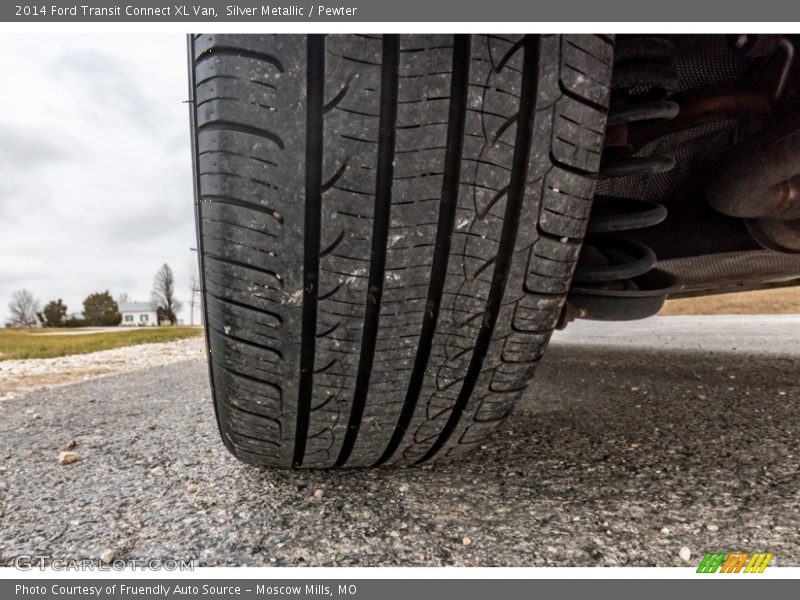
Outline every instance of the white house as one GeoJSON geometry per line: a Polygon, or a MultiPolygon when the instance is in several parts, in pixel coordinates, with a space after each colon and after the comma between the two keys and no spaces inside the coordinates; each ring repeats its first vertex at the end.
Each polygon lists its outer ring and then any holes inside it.
{"type": "Polygon", "coordinates": [[[151,302],[123,302],[119,304],[119,311],[122,317],[120,326],[158,326],[157,306],[151,302]]]}

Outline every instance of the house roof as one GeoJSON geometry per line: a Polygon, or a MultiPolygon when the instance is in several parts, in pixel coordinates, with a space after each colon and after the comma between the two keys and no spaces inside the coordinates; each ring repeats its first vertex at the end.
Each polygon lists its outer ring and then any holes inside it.
{"type": "Polygon", "coordinates": [[[149,302],[124,302],[119,304],[119,313],[132,312],[140,312],[157,311],[157,307],[155,303],[149,302]]]}

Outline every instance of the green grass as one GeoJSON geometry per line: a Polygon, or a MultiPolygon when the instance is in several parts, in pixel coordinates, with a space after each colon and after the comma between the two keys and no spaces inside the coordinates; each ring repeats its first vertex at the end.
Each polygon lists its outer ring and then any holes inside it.
{"type": "Polygon", "coordinates": [[[198,327],[175,327],[142,328],[96,333],[79,333],[80,329],[0,329],[0,361],[16,359],[49,358],[93,352],[135,345],[174,341],[202,335],[202,328],[198,327]],[[77,335],[41,335],[41,333],[74,332],[77,335]]]}

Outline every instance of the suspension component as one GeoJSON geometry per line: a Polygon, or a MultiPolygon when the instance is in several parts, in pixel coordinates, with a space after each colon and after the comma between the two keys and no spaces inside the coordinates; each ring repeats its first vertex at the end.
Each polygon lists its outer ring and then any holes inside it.
{"type": "Polygon", "coordinates": [[[800,253],[800,119],[795,118],[766,128],[762,131],[746,139],[723,156],[706,189],[706,199],[713,208],[727,215],[742,218],[752,238],[763,247],[777,252],[800,253]]]}
{"type": "MultiPolygon", "coordinates": [[[[655,267],[657,257],[649,247],[624,237],[619,233],[656,225],[667,217],[666,207],[656,202],[610,195],[595,195],[583,248],[560,324],[561,328],[575,317],[599,320],[630,320],[644,318],[658,312],[670,292],[680,289],[679,283],[674,276],[655,267]]],[[[642,156],[630,141],[639,125],[645,126],[675,118],[679,112],[679,105],[667,97],[678,88],[678,76],[673,66],[675,50],[670,41],[660,37],[638,36],[617,40],[612,87],[612,106],[608,121],[607,140],[600,168],[600,179],[647,176],[671,170],[676,165],[672,158],[658,155],[642,156]]]]}
{"type": "Polygon", "coordinates": [[[797,69],[794,65],[795,49],[791,40],[782,36],[763,36],[767,41],[760,44],[758,55],[765,59],[780,58],[774,97],[775,102],[782,100],[782,105],[776,107],[777,118],[769,119],[761,130],[747,137],[720,157],[719,164],[710,177],[705,190],[706,199],[712,207],[723,214],[744,219],[745,225],[752,238],[765,248],[773,251],[800,254],[800,119],[798,115],[797,86],[797,69]]]}

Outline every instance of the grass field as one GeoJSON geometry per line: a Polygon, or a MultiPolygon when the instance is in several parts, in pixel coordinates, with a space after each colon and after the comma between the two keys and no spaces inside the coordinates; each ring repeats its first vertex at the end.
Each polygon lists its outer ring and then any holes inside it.
{"type": "MultiPolygon", "coordinates": [[[[161,327],[157,328],[136,328],[97,332],[65,329],[34,329],[30,330],[0,329],[0,360],[59,357],[74,354],[81,354],[122,347],[143,344],[174,341],[202,335],[202,327],[161,327]]],[[[762,314],[800,314],[800,287],[778,289],[669,300],[658,315],[762,314]]]]}
{"type": "Polygon", "coordinates": [[[659,315],[699,315],[722,314],[800,314],[800,287],[790,287],[770,290],[766,290],[671,300],[667,301],[659,315]]]}
{"type": "Polygon", "coordinates": [[[202,335],[202,327],[160,327],[154,328],[121,329],[117,331],[88,332],[82,333],[78,330],[46,329],[20,330],[16,329],[0,329],[0,361],[16,359],[50,358],[76,354],[81,354],[122,347],[143,344],[174,341],[202,335]],[[68,333],[71,335],[47,335],[55,333],[68,333]]]}

